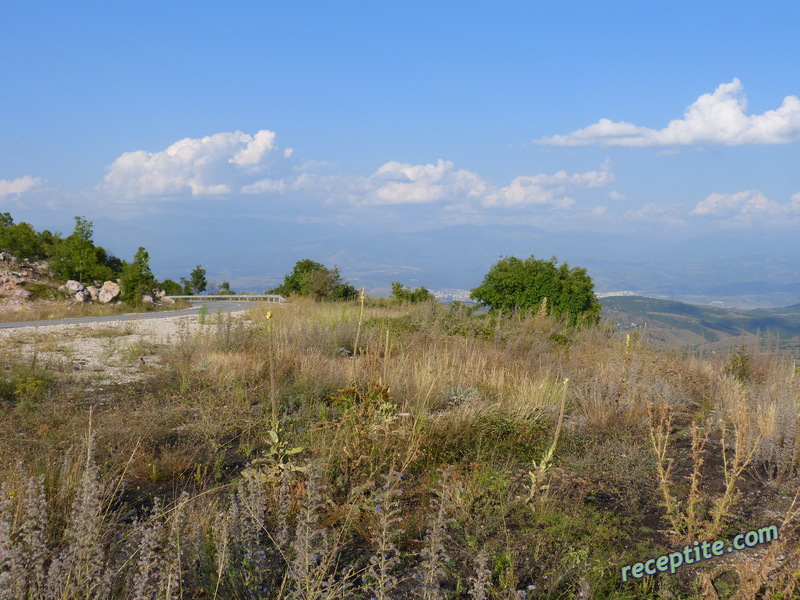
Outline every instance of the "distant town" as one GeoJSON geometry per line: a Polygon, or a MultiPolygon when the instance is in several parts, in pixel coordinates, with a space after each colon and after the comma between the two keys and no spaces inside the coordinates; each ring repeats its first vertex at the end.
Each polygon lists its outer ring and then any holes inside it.
{"type": "Polygon", "coordinates": [[[448,288],[440,290],[431,290],[431,292],[438,300],[459,301],[465,302],[470,301],[470,290],[448,288]]]}
{"type": "Polygon", "coordinates": [[[619,296],[633,296],[640,295],[636,292],[630,291],[613,291],[611,292],[601,293],[597,293],[594,295],[598,298],[612,297],[619,296]]]}

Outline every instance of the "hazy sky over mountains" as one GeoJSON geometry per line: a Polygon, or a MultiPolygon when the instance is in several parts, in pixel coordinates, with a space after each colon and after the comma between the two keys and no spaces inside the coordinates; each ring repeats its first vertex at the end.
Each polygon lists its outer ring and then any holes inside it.
{"type": "MultiPolygon", "coordinates": [[[[290,228],[300,244],[312,244],[329,230],[332,237],[389,231],[419,231],[453,225],[530,225],[551,232],[585,231],[638,237],[644,245],[716,232],[747,232],[750,240],[785,234],[800,225],[800,62],[795,37],[800,5],[768,1],[757,5],[720,2],[631,3],[525,2],[243,2],[0,3],[0,22],[5,23],[0,62],[0,209],[37,226],[70,233],[74,214],[94,220],[97,241],[127,259],[139,244],[147,247],[160,269],[182,271],[201,261],[210,223],[217,223],[230,249],[245,252],[279,230],[290,228]],[[260,225],[230,236],[241,219],[260,225]]],[[[270,265],[265,271],[287,271],[292,265],[270,265]]]]}

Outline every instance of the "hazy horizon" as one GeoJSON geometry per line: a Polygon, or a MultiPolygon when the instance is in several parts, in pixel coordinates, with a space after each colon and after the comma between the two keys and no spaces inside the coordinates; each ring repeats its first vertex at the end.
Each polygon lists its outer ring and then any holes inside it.
{"type": "Polygon", "coordinates": [[[473,288],[499,255],[550,257],[588,268],[600,293],[627,289],[669,297],[778,306],[800,302],[800,249],[793,239],[800,220],[800,105],[794,27],[800,7],[780,5],[780,13],[720,2],[633,6],[628,3],[581,4],[368,2],[291,4],[247,1],[231,4],[60,5],[53,3],[12,3],[0,8],[5,29],[0,70],[8,90],[0,100],[0,210],[37,227],[71,233],[74,215],[85,216],[95,224],[95,241],[126,260],[141,246],[148,248],[158,278],[185,276],[197,263],[205,265],[210,280],[253,291],[275,285],[298,259],[308,258],[336,266],[354,284],[378,288],[396,280],[436,288],[473,288]]]}

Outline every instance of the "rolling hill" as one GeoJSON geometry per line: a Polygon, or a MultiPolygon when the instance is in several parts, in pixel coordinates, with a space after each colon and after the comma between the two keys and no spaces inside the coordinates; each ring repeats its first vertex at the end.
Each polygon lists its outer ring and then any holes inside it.
{"type": "Polygon", "coordinates": [[[646,338],[664,344],[706,350],[726,348],[748,342],[769,340],[783,348],[800,349],[800,304],[778,308],[765,308],[749,310],[734,310],[639,296],[612,296],[601,299],[604,317],[612,321],[618,332],[639,332],[646,338]]]}

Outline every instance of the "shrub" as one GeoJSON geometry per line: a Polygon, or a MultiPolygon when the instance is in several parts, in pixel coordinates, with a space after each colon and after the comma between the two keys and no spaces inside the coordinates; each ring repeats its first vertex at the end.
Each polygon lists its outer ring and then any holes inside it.
{"type": "Polygon", "coordinates": [[[601,306],[594,293],[593,282],[584,268],[570,268],[567,263],[557,265],[555,256],[549,260],[537,260],[532,256],[524,260],[513,257],[505,257],[492,267],[480,286],[471,291],[471,297],[494,312],[514,314],[519,311],[533,311],[541,308],[557,318],[565,315],[573,324],[583,320],[595,323],[600,320],[601,306]]]}

